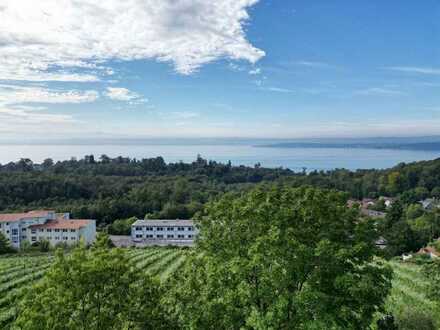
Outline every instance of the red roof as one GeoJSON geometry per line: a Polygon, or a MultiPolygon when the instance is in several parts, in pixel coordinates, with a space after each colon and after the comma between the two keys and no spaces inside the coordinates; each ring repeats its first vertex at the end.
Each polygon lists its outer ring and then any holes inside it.
{"type": "Polygon", "coordinates": [[[37,210],[36,211],[32,211],[25,213],[16,213],[4,214],[0,214],[0,222],[12,222],[19,221],[23,219],[45,217],[49,217],[49,213],[54,211],[37,210]]]}
{"type": "Polygon", "coordinates": [[[50,220],[45,223],[46,224],[33,225],[29,226],[29,228],[34,229],[79,229],[85,227],[90,224],[93,220],[85,219],[74,219],[70,220],[58,219],[56,220],[50,220]]]}

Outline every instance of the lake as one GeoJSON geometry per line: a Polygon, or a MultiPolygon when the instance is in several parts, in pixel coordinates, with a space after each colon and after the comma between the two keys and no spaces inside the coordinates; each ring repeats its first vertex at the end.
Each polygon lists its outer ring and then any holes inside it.
{"type": "Polygon", "coordinates": [[[85,155],[92,154],[97,158],[102,154],[106,154],[111,157],[126,156],[137,159],[163,156],[166,162],[175,162],[179,161],[190,162],[196,159],[198,154],[207,159],[225,162],[229,160],[235,165],[252,165],[259,163],[265,167],[280,167],[289,168],[296,171],[301,171],[304,166],[309,170],[324,170],[338,168],[356,169],[385,168],[394,166],[401,162],[409,162],[434,159],[440,157],[440,151],[416,151],[412,150],[329,148],[271,148],[255,147],[251,145],[219,144],[205,145],[159,145],[155,144],[147,145],[52,145],[0,145],[0,163],[4,164],[11,161],[16,161],[22,158],[29,158],[38,163],[47,158],[51,158],[55,160],[65,160],[74,157],[81,158],[85,155]]]}

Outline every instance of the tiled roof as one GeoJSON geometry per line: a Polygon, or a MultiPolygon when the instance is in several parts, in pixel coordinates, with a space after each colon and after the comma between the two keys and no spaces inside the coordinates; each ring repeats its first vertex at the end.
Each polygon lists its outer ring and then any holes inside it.
{"type": "Polygon", "coordinates": [[[178,219],[170,220],[153,219],[150,219],[146,220],[138,220],[131,225],[134,226],[165,226],[163,227],[170,226],[193,226],[194,224],[193,220],[182,220],[178,219]]]}
{"type": "Polygon", "coordinates": [[[74,219],[70,220],[58,219],[56,220],[50,220],[45,223],[46,224],[33,225],[29,226],[29,228],[34,229],[79,229],[85,227],[94,221],[95,220],[83,219],[74,219]]]}
{"type": "Polygon", "coordinates": [[[48,217],[49,213],[54,211],[50,211],[39,210],[35,211],[31,211],[26,213],[16,213],[4,214],[0,214],[0,222],[12,222],[19,221],[23,219],[34,218],[44,217],[48,217]]]}

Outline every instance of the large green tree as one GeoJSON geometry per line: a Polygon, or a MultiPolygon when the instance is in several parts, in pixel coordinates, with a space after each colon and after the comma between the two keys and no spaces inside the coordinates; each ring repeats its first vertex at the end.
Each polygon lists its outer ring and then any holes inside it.
{"type": "Polygon", "coordinates": [[[6,237],[1,231],[0,233],[0,254],[4,254],[12,252],[13,250],[8,239],[6,237]]]}
{"type": "Polygon", "coordinates": [[[48,329],[58,330],[65,329],[97,330],[118,329],[168,329],[172,327],[164,316],[159,303],[160,295],[160,286],[157,282],[133,267],[125,256],[122,250],[116,249],[108,249],[103,242],[90,250],[80,247],[74,250],[69,256],[65,256],[61,251],[57,252],[56,261],[43,280],[28,292],[19,308],[19,314],[14,326],[17,329],[33,329],[37,330],[48,329]]]}
{"type": "Polygon", "coordinates": [[[375,254],[375,232],[372,224],[367,220],[359,220],[357,211],[346,207],[346,196],[340,193],[309,188],[297,189],[278,187],[257,189],[239,197],[228,195],[207,206],[205,213],[198,217],[200,232],[198,247],[184,267],[173,280],[167,299],[170,311],[179,322],[181,327],[191,329],[364,329],[369,327],[376,312],[382,310],[385,299],[390,289],[391,270],[373,258],[375,254]]]}

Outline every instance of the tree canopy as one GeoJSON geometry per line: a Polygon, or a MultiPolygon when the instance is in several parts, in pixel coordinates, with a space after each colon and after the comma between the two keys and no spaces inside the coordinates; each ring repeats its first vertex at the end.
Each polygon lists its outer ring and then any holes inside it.
{"type": "Polygon", "coordinates": [[[93,249],[87,250],[83,247],[76,248],[70,255],[66,256],[62,251],[58,250],[55,263],[47,273],[42,281],[29,290],[19,308],[18,317],[14,325],[14,329],[41,330],[47,329],[60,330],[68,329],[95,330],[120,329],[168,329],[172,328],[161,307],[160,300],[161,294],[158,282],[133,267],[120,249],[109,249],[103,237],[93,249]]]}
{"type": "Polygon", "coordinates": [[[183,328],[200,329],[362,329],[371,325],[373,315],[382,308],[390,287],[391,270],[378,261],[373,260],[376,251],[374,240],[376,235],[372,223],[367,220],[359,221],[357,211],[346,207],[347,198],[345,194],[311,188],[299,188],[274,187],[270,189],[257,189],[238,197],[232,194],[226,195],[216,202],[210,203],[203,214],[198,217],[200,232],[197,249],[182,271],[176,276],[167,297],[171,313],[180,323],[183,328]]]}

